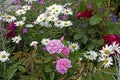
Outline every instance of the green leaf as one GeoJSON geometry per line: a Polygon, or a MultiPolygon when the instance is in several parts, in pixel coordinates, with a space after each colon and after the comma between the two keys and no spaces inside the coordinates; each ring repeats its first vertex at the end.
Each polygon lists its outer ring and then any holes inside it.
{"type": "Polygon", "coordinates": [[[25,72],[27,70],[22,66],[18,66],[18,70],[22,72],[25,72]]]}
{"type": "Polygon", "coordinates": [[[86,44],[88,40],[87,36],[85,35],[84,35],[81,40],[84,44],[86,44]]]}
{"type": "Polygon", "coordinates": [[[46,72],[51,72],[52,71],[52,67],[51,69],[50,65],[48,65],[44,66],[45,73],[46,72]]]}
{"type": "Polygon", "coordinates": [[[75,34],[74,37],[75,40],[79,40],[82,36],[81,34],[75,34]]]}
{"type": "Polygon", "coordinates": [[[102,6],[103,1],[101,0],[96,0],[96,4],[98,7],[102,6]]]}
{"type": "Polygon", "coordinates": [[[86,6],[85,3],[81,3],[80,10],[82,12],[84,12],[86,10],[86,6]]]}
{"type": "Polygon", "coordinates": [[[53,80],[54,80],[55,74],[53,71],[50,75],[50,79],[53,80]]]}
{"type": "Polygon", "coordinates": [[[17,67],[12,67],[14,68],[9,68],[7,71],[7,79],[10,80],[14,75],[17,70],[17,67]]]}
{"type": "Polygon", "coordinates": [[[51,57],[47,57],[46,59],[45,57],[43,63],[47,63],[51,61],[51,57]]]}
{"type": "Polygon", "coordinates": [[[87,76],[86,80],[92,80],[92,73],[89,72],[87,75],[87,76]]]}
{"type": "Polygon", "coordinates": [[[91,25],[95,25],[99,23],[100,23],[100,22],[102,19],[99,15],[95,14],[97,15],[93,15],[90,19],[90,23],[91,25]]]}

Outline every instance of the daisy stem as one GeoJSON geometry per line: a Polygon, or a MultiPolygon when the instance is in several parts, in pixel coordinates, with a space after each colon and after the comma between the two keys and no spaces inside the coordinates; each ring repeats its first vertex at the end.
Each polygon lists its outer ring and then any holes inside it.
{"type": "Polygon", "coordinates": [[[4,80],[6,80],[6,63],[4,61],[4,80]]]}
{"type": "Polygon", "coordinates": [[[117,77],[117,80],[120,80],[120,58],[119,57],[117,58],[118,62],[118,68],[117,75],[118,73],[117,77]]]}

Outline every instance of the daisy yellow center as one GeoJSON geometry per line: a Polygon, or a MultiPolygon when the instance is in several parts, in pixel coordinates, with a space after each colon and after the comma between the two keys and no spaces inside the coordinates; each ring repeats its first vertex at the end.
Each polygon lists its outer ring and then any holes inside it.
{"type": "Polygon", "coordinates": [[[6,58],[6,54],[5,56],[3,53],[2,58],[6,58]]]}
{"type": "Polygon", "coordinates": [[[48,43],[48,41],[45,41],[45,43],[48,43]]]}
{"type": "Polygon", "coordinates": [[[22,14],[22,11],[19,12],[22,14]]]}
{"type": "Polygon", "coordinates": [[[52,7],[52,9],[55,9],[55,7],[52,7]]]}
{"type": "Polygon", "coordinates": [[[76,45],[72,45],[72,48],[76,48],[76,45]]]}
{"type": "Polygon", "coordinates": [[[42,20],[42,17],[40,17],[40,20],[42,20]]]}
{"type": "Polygon", "coordinates": [[[58,10],[55,11],[58,12],[58,10]]]}
{"type": "Polygon", "coordinates": [[[16,42],[20,39],[16,38],[16,42]]]}
{"type": "Polygon", "coordinates": [[[64,23],[64,25],[68,25],[68,23],[64,23]]]}
{"type": "Polygon", "coordinates": [[[57,24],[60,24],[60,22],[57,22],[57,24]]]}
{"type": "Polygon", "coordinates": [[[11,19],[11,16],[7,16],[8,19],[11,19]]]}
{"type": "Polygon", "coordinates": [[[108,50],[104,50],[105,55],[106,54],[109,54],[110,51],[108,50]]]}
{"type": "Polygon", "coordinates": [[[105,58],[104,63],[108,63],[108,59],[106,59],[105,58]]]}
{"type": "Polygon", "coordinates": [[[53,20],[54,20],[54,17],[50,18],[53,20]]]}
{"type": "Polygon", "coordinates": [[[43,22],[46,22],[46,19],[44,19],[43,22]]]}
{"type": "Polygon", "coordinates": [[[67,10],[66,13],[69,13],[67,10]]]}

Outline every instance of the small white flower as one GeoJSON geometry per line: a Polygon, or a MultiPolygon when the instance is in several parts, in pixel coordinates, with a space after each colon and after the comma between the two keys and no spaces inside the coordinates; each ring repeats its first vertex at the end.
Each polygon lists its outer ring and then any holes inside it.
{"type": "Polygon", "coordinates": [[[30,24],[26,24],[26,26],[24,27],[31,28],[35,26],[31,24],[30,24]]]}
{"type": "Polygon", "coordinates": [[[50,40],[49,38],[45,39],[44,37],[41,41],[42,45],[45,45],[43,46],[47,45],[50,40]]]}
{"type": "Polygon", "coordinates": [[[16,12],[17,17],[19,15],[22,15],[26,13],[26,11],[22,9],[18,10],[16,12]]]}
{"type": "Polygon", "coordinates": [[[30,10],[31,8],[31,6],[27,5],[21,7],[23,8],[21,9],[26,10],[30,10]]]}
{"type": "Polygon", "coordinates": [[[18,43],[20,43],[18,42],[22,39],[21,36],[17,35],[19,36],[14,36],[16,37],[12,38],[13,42],[18,43]]]}
{"type": "Polygon", "coordinates": [[[110,44],[110,46],[106,44],[105,47],[102,47],[102,50],[98,51],[101,53],[101,56],[108,56],[113,53],[115,52],[113,52],[113,48],[110,44]]]}
{"type": "Polygon", "coordinates": [[[72,25],[72,22],[70,21],[62,21],[61,25],[63,26],[61,27],[67,27],[72,25]]]}
{"type": "Polygon", "coordinates": [[[54,15],[48,17],[48,21],[57,21],[59,19],[54,15]]]}
{"type": "Polygon", "coordinates": [[[62,13],[66,15],[73,15],[73,13],[71,9],[69,8],[65,9],[64,9],[62,13]]]}
{"type": "Polygon", "coordinates": [[[8,52],[4,51],[0,51],[0,60],[1,62],[5,62],[5,61],[9,60],[9,56],[10,54],[8,52]]]}
{"type": "Polygon", "coordinates": [[[38,44],[38,42],[36,41],[32,41],[30,44],[30,46],[34,46],[38,44]]]}
{"type": "Polygon", "coordinates": [[[0,13],[0,20],[4,19],[3,18],[3,15],[0,13]]]}
{"type": "Polygon", "coordinates": [[[16,26],[23,26],[25,24],[24,21],[18,21],[14,23],[16,26]]]}
{"type": "Polygon", "coordinates": [[[84,53],[84,57],[85,57],[91,60],[96,60],[97,56],[98,56],[97,52],[93,51],[86,51],[88,52],[84,53]]]}
{"type": "Polygon", "coordinates": [[[71,3],[66,3],[63,7],[69,6],[73,4],[71,3]]]}
{"type": "Polygon", "coordinates": [[[79,48],[79,47],[78,43],[70,43],[69,46],[69,50],[70,48],[71,52],[74,52],[78,50],[79,48]]]}
{"type": "Polygon", "coordinates": [[[37,18],[36,22],[39,22],[37,23],[41,22],[46,19],[46,14],[42,13],[43,14],[40,14],[37,18]]]}
{"type": "Polygon", "coordinates": [[[35,0],[24,0],[29,3],[27,4],[31,4],[34,3],[32,2],[37,0],[35,0]]]}
{"type": "Polygon", "coordinates": [[[115,42],[113,42],[112,47],[113,47],[113,51],[115,51],[120,54],[120,48],[119,44],[118,44],[115,42]]]}
{"type": "Polygon", "coordinates": [[[16,20],[16,17],[15,16],[7,15],[7,13],[4,17],[3,21],[10,23],[11,22],[16,20]]]}
{"type": "Polygon", "coordinates": [[[104,68],[107,68],[111,66],[109,65],[113,65],[113,61],[112,63],[113,59],[110,57],[99,57],[99,60],[97,61],[103,61],[104,63],[103,64],[104,68]]]}
{"type": "Polygon", "coordinates": [[[54,22],[54,24],[57,28],[58,27],[62,28],[62,22],[59,20],[58,20],[54,22]]]}
{"type": "Polygon", "coordinates": [[[26,17],[22,17],[22,20],[25,21],[26,19],[26,17]]]}

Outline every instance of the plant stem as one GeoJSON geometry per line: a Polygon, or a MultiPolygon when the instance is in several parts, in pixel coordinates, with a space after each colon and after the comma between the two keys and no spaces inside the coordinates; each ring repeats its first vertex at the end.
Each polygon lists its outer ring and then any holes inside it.
{"type": "Polygon", "coordinates": [[[6,80],[6,63],[4,61],[4,80],[6,80]]]}
{"type": "Polygon", "coordinates": [[[120,58],[118,57],[117,59],[118,63],[118,67],[117,76],[117,80],[120,80],[120,58]]]}

